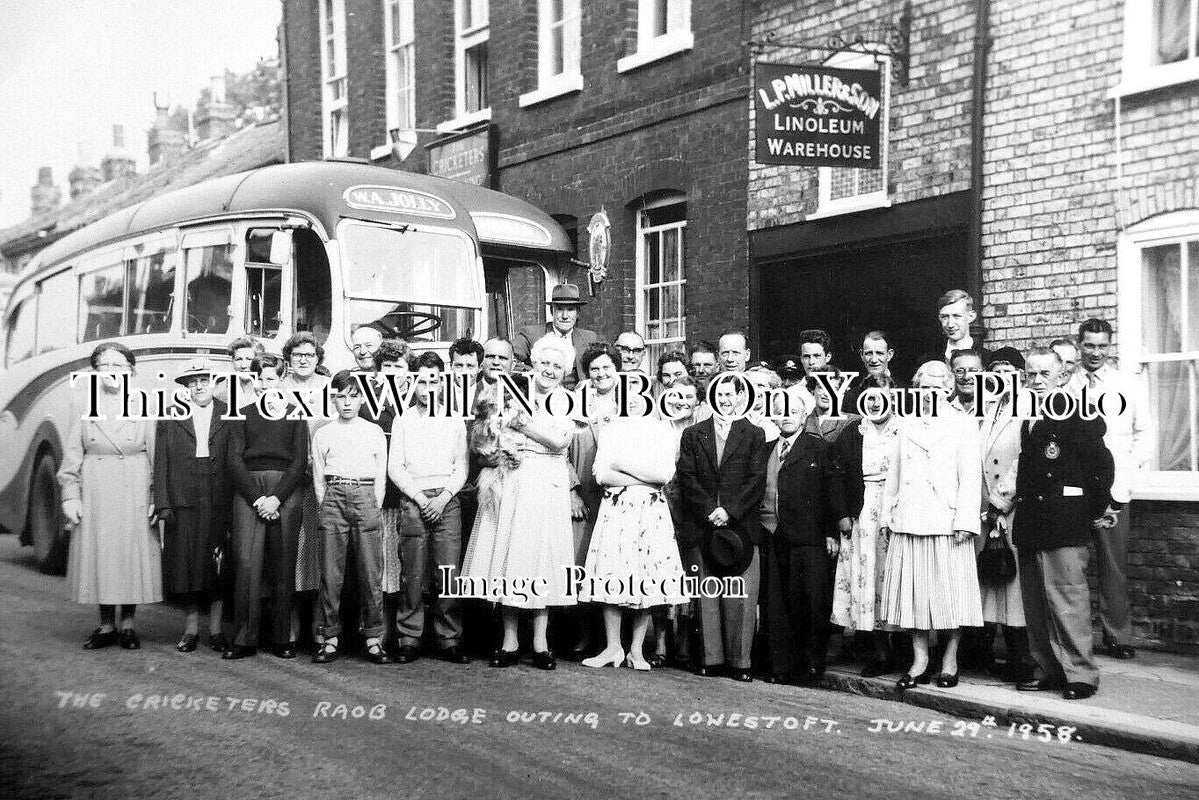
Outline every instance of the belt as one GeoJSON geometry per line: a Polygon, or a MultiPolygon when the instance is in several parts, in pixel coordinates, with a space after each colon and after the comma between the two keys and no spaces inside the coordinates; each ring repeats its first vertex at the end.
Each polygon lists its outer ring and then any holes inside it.
{"type": "Polygon", "coordinates": [[[373,486],[374,482],[374,478],[348,478],[332,475],[325,478],[325,482],[327,486],[339,485],[346,486],[373,486]]]}

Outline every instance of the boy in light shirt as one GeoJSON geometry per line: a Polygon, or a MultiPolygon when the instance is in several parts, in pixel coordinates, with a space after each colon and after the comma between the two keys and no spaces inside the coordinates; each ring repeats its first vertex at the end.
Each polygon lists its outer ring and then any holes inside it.
{"type": "Polygon", "coordinates": [[[381,641],[384,630],[382,611],[382,507],[386,485],[387,447],[382,429],[358,415],[363,400],[358,382],[351,371],[343,370],[333,377],[330,386],[338,416],[333,422],[318,429],[314,435],[311,448],[314,486],[319,507],[319,528],[323,547],[322,572],[319,596],[316,637],[319,647],[312,660],[317,663],[328,663],[338,658],[341,629],[340,604],[347,550],[352,536],[356,555],[361,612],[361,632],[365,638],[367,660],[377,664],[391,663],[381,641]]]}

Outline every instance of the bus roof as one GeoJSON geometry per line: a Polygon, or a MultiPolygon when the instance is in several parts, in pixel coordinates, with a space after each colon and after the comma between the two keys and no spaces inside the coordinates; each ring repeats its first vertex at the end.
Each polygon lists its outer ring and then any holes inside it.
{"type": "Polygon", "coordinates": [[[289,211],[305,213],[317,219],[327,231],[333,231],[339,219],[344,216],[388,222],[450,225],[477,234],[482,243],[510,247],[524,247],[568,254],[575,252],[565,232],[547,213],[517,198],[462,182],[354,162],[336,161],[314,161],[269,166],[223,177],[159,195],[123,209],[56,241],[38,255],[20,279],[27,279],[45,265],[53,265],[77,253],[114,240],[201,219],[244,212],[289,211]]]}

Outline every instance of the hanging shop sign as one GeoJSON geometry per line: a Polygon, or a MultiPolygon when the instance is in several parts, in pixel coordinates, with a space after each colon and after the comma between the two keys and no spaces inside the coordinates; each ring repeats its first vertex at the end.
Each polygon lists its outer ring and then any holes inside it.
{"type": "Polygon", "coordinates": [[[881,74],[878,70],[852,70],[813,65],[796,65],[757,63],[755,67],[754,93],[756,136],[755,162],[764,164],[878,169],[880,165],[882,119],[881,74]]]}
{"type": "Polygon", "coordinates": [[[587,231],[589,235],[588,247],[589,257],[589,276],[592,283],[597,284],[602,283],[607,277],[611,245],[610,230],[610,222],[605,210],[601,210],[593,215],[587,227],[587,231]]]}
{"type": "Polygon", "coordinates": [[[484,126],[442,138],[428,144],[429,174],[488,188],[491,184],[493,154],[491,125],[484,126]]]}

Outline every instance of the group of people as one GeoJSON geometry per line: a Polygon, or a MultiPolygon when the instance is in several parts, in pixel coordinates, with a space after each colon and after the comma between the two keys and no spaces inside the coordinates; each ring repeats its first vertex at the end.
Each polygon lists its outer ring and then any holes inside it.
{"type": "Polygon", "coordinates": [[[65,517],[73,526],[68,577],[74,600],[100,607],[100,623],[83,646],[137,648],[135,606],[174,595],[186,609],[180,652],[197,650],[201,613],[208,612],[208,643],[228,660],[253,656],[264,634],[273,655],[292,659],[303,636],[299,598],[311,597],[313,661],[329,663],[348,650],[352,631],[372,663],[411,662],[429,652],[450,663],[466,663],[482,648],[495,668],[519,663],[526,629],[533,666],[555,668],[552,643],[586,666],[649,669],[674,662],[702,675],[810,684],[823,674],[833,629],[843,629],[843,650],[865,656],[864,676],[901,672],[897,687],[956,686],[963,657],[988,653],[999,628],[1007,645],[1004,678],[1029,691],[1060,690],[1067,699],[1089,697],[1097,687],[1086,568],[1091,541],[1098,546],[1104,652],[1132,658],[1124,568],[1130,478],[1145,457],[1148,426],[1133,380],[1110,365],[1111,326],[1095,318],[1081,324],[1078,338],[1039,348],[987,350],[970,338],[974,301],[963,291],[948,292],[937,304],[947,347],[924,361],[911,379],[924,413],[896,413],[889,396],[904,385],[888,369],[894,352],[884,331],[865,334],[856,377],[838,397],[841,372],[827,332],[803,331],[797,355],[752,363],[747,336],[738,331],[661,356],[648,380],[659,403],[621,392],[622,374],[645,372],[646,341],[630,330],[610,345],[577,325],[582,293],[568,283],[553,289],[550,321],[507,338],[454,341],[446,362],[433,350],[417,354],[368,324],[351,334],[356,369],[326,374],[322,346],[309,332],[293,335],[277,357],[246,338],[228,347],[236,375],[222,382],[209,361],[189,362],[177,377],[194,407],[189,418],[119,419],[119,374],[135,369],[135,354],[115,341],[96,347],[91,367],[107,374],[98,406],[106,419],[80,418],[69,436],[60,476],[65,517]],[[1064,419],[1020,420],[1009,392],[976,403],[976,374],[1010,375],[1041,397],[1061,388],[1121,393],[1128,407],[1106,418],[1078,411],[1064,419]],[[364,398],[362,372],[373,388],[394,380],[413,389],[405,408],[364,398]],[[561,389],[587,388],[587,413],[551,413],[543,400],[561,389]],[[447,414],[447,372],[470,388],[471,414],[447,414]],[[738,591],[688,593],[682,577],[723,580],[738,591]],[[293,405],[318,406],[322,394],[332,399],[333,418],[295,418],[293,405]],[[523,388],[528,407],[502,388],[523,388]],[[828,414],[840,400],[849,414],[828,414]]]}

